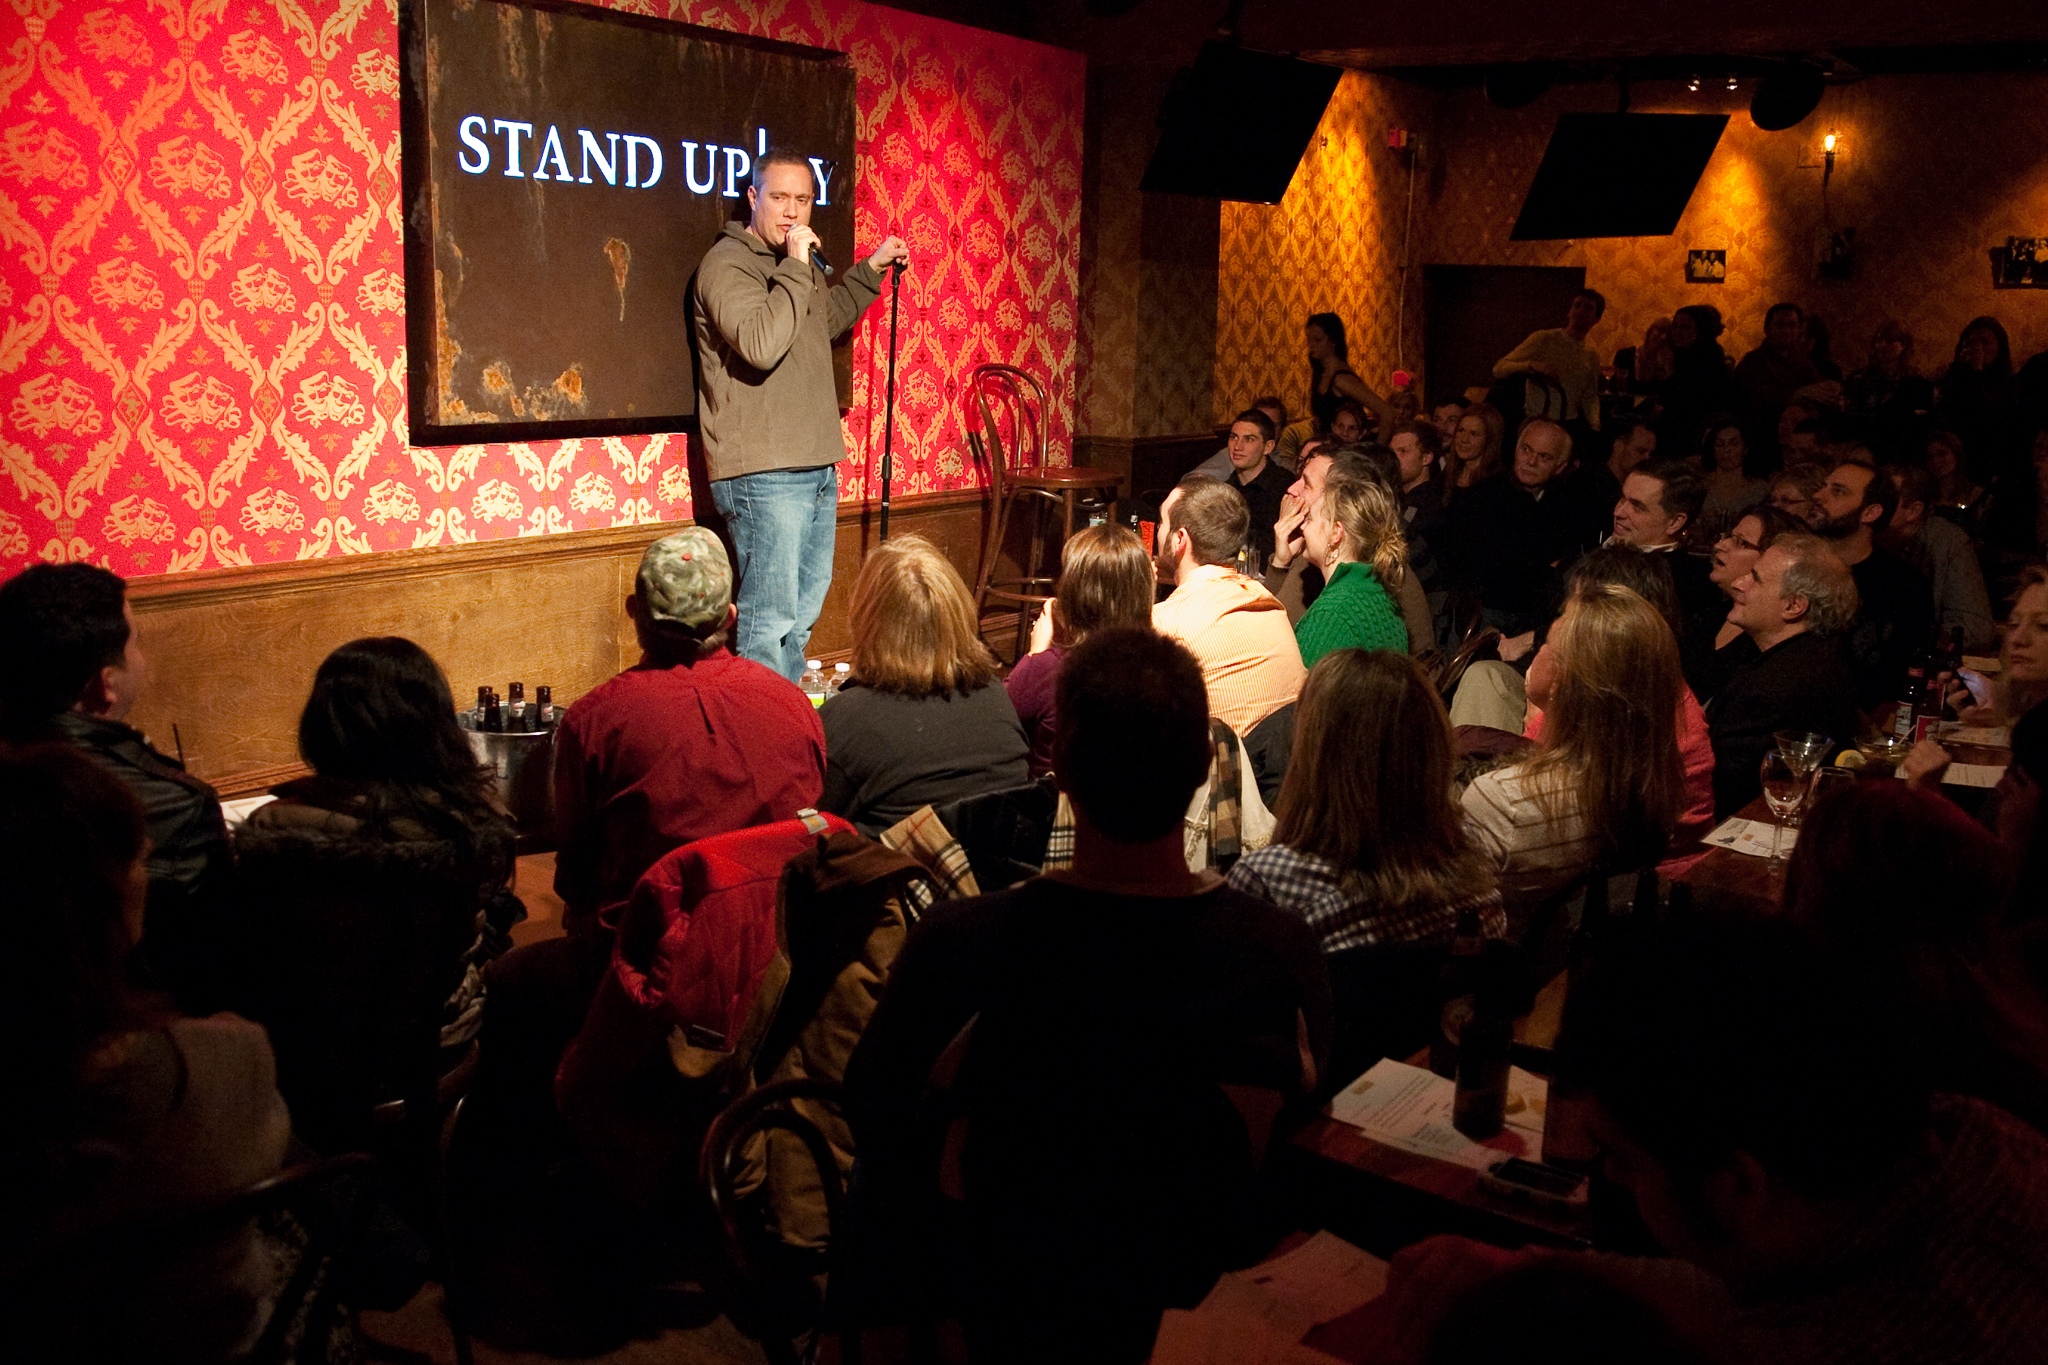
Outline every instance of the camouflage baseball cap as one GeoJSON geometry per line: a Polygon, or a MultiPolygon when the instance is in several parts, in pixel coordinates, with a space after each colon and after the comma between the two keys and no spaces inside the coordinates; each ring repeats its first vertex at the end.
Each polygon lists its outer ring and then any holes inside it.
{"type": "Polygon", "coordinates": [[[695,631],[722,621],[732,600],[733,580],[729,559],[717,536],[703,527],[692,527],[654,542],[644,553],[637,574],[638,592],[652,619],[676,623],[695,631]]]}

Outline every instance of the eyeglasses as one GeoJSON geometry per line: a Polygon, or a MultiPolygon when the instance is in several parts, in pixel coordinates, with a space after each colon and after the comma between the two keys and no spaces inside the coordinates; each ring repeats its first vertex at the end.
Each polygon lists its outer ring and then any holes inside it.
{"type": "Polygon", "coordinates": [[[1761,546],[1730,531],[1722,536],[1717,544],[1733,544],[1750,552],[1761,553],[1761,546]]]}

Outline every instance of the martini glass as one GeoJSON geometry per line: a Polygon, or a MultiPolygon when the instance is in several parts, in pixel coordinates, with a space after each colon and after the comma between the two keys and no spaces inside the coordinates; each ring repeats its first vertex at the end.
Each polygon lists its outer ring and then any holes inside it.
{"type": "MultiPolygon", "coordinates": [[[[1777,749],[1798,779],[1803,783],[1812,775],[1825,756],[1831,742],[1829,736],[1816,732],[1789,729],[1775,732],[1773,736],[1777,749]]],[[[1804,801],[1793,809],[1789,823],[1796,829],[1799,825],[1804,801]]]]}

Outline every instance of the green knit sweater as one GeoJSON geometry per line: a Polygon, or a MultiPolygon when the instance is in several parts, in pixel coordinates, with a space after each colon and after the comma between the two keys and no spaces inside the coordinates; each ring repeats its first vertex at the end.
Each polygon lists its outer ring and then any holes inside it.
{"type": "Polygon", "coordinates": [[[1359,562],[1342,562],[1334,567],[1323,590],[1296,625],[1297,641],[1306,667],[1311,667],[1327,653],[1346,647],[1405,652],[1409,643],[1405,625],[1370,565],[1359,562]]]}

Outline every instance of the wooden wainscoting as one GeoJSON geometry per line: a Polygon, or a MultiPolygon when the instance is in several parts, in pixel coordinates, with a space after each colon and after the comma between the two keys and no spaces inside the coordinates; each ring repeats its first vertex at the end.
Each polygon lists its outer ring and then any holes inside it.
{"type": "MultiPolygon", "coordinates": [[[[369,635],[404,635],[431,652],[446,670],[460,705],[482,684],[551,685],[557,705],[566,705],[639,657],[624,603],[646,544],[688,523],[679,521],[297,563],[131,579],[129,591],[148,668],[144,695],[130,718],[168,752],[181,745],[189,766],[228,797],[256,792],[303,773],[295,748],[298,719],[319,661],[341,643],[369,635]]],[[[933,540],[972,585],[988,515],[982,490],[899,497],[892,504],[890,534],[919,533],[933,540]]],[[[840,507],[833,584],[812,644],[819,657],[835,663],[851,650],[845,611],[863,555],[877,542],[878,507],[848,502],[840,507]]],[[[1014,633],[1015,615],[991,613],[984,621],[987,637],[1002,653],[1014,633]]]]}

